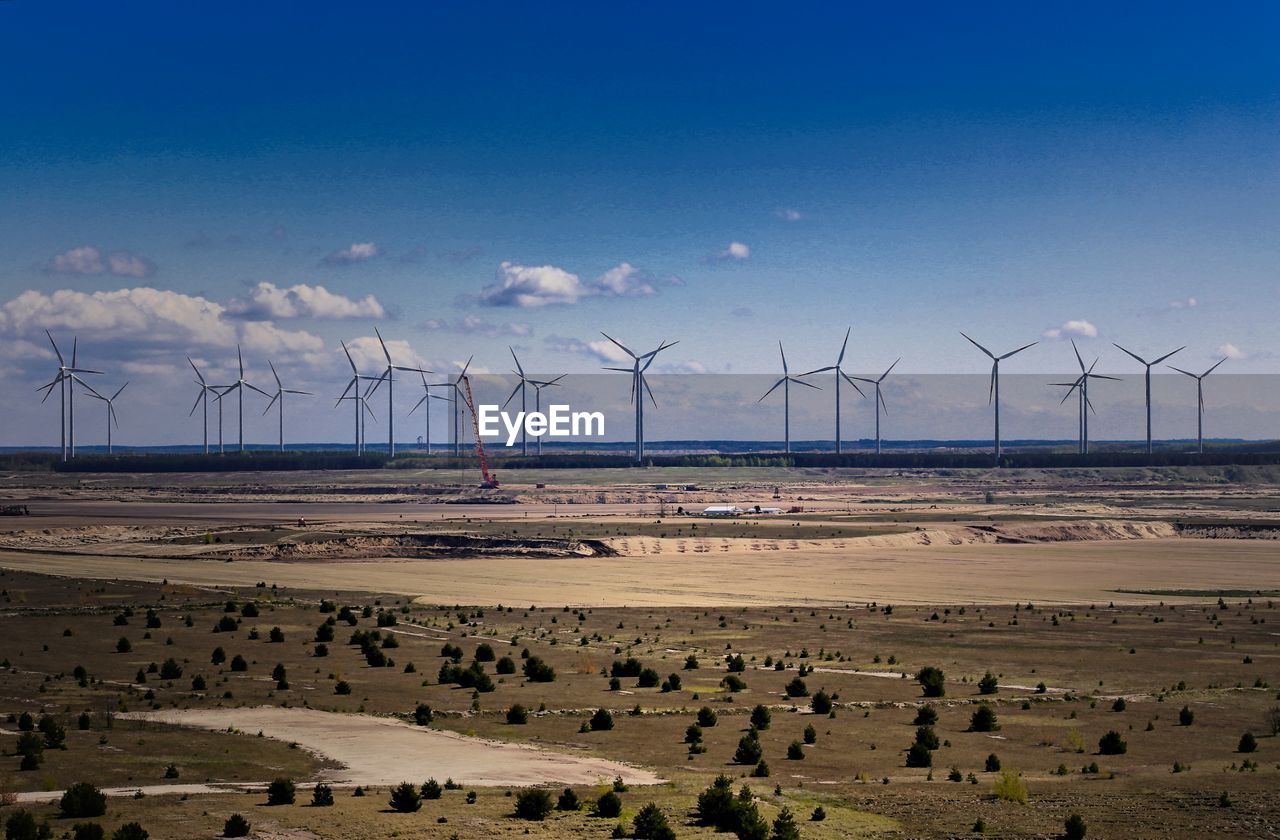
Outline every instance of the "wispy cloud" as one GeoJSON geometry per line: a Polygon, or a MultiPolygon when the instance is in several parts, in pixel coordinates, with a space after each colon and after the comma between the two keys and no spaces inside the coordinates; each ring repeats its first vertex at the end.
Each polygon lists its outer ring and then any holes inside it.
{"type": "Polygon", "coordinates": [[[1196,297],[1188,297],[1188,298],[1170,301],[1166,308],[1177,310],[1186,309],[1192,309],[1198,307],[1199,303],[1196,297]]]}
{"type": "Polygon", "coordinates": [[[1218,354],[1232,360],[1241,360],[1249,358],[1250,354],[1246,352],[1233,343],[1228,342],[1221,345],[1217,350],[1218,354]]]}
{"type": "Polygon", "coordinates": [[[299,284],[286,288],[279,287],[269,282],[260,282],[245,296],[232,299],[227,306],[230,315],[255,320],[307,318],[330,320],[361,318],[382,319],[388,313],[372,293],[358,300],[328,291],[324,286],[299,284]]]}
{"type": "Polygon", "coordinates": [[[330,265],[342,265],[363,262],[378,256],[381,252],[378,246],[372,242],[357,242],[348,247],[331,253],[323,258],[322,263],[330,265]]]}
{"type": "Polygon", "coordinates": [[[779,208],[774,211],[774,216],[785,221],[792,222],[798,221],[804,218],[803,214],[797,209],[787,207],[779,208]]]}
{"type": "Polygon", "coordinates": [[[553,265],[531,266],[505,261],[499,265],[495,282],[482,288],[478,298],[483,305],[528,308],[536,308],[555,305],[571,305],[590,297],[639,297],[657,294],[652,278],[645,272],[626,262],[609,269],[594,280],[586,281],[577,274],[553,265]]]}
{"type": "Polygon", "coordinates": [[[725,262],[742,261],[748,259],[751,254],[751,250],[748,245],[739,241],[731,241],[727,247],[711,255],[707,259],[708,262],[725,262]]]}
{"type": "Polygon", "coordinates": [[[1093,338],[1098,336],[1098,328],[1089,321],[1081,319],[1066,320],[1061,326],[1045,330],[1042,334],[1044,338],[1053,340],[1076,337],[1082,337],[1093,338]]]}
{"type": "Polygon", "coordinates": [[[133,252],[121,250],[105,253],[95,246],[85,245],[66,251],[51,258],[46,265],[46,270],[51,273],[82,275],[98,275],[107,274],[137,278],[146,278],[155,273],[155,265],[148,259],[133,252]]]}
{"type": "Polygon", "coordinates": [[[603,338],[597,340],[585,341],[575,338],[552,335],[544,338],[544,344],[547,348],[552,350],[586,357],[602,364],[613,365],[629,365],[631,361],[630,357],[613,343],[603,338]]]}
{"type": "Polygon", "coordinates": [[[470,334],[476,334],[488,337],[508,336],[515,337],[528,337],[534,333],[531,324],[520,322],[510,322],[496,323],[475,315],[468,315],[457,319],[430,319],[421,323],[421,329],[433,331],[449,331],[470,334]]]}

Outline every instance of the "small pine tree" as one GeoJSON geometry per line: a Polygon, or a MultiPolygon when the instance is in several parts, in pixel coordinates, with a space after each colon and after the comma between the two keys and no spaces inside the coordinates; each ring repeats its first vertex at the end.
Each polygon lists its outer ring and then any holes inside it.
{"type": "Polygon", "coordinates": [[[246,837],[250,834],[251,826],[247,819],[238,813],[234,813],[224,823],[222,837],[233,838],[246,837]]]}
{"type": "Polygon", "coordinates": [[[556,805],[556,809],[562,811],[576,811],[580,809],[581,803],[579,798],[575,791],[571,788],[566,788],[558,797],[556,805]]]}
{"type": "Polygon", "coordinates": [[[1077,814],[1072,814],[1064,820],[1064,837],[1068,840],[1085,840],[1087,832],[1087,827],[1082,817],[1077,814]]]}
{"type": "Polygon", "coordinates": [[[267,795],[268,799],[267,804],[273,806],[294,804],[296,796],[296,787],[292,780],[281,777],[272,781],[268,786],[267,795]]]}
{"type": "Polygon", "coordinates": [[[419,789],[405,780],[392,789],[389,802],[389,807],[396,812],[405,813],[417,812],[421,807],[422,801],[419,789]]]}
{"type": "Polygon", "coordinates": [[[772,830],[769,840],[800,840],[801,836],[793,815],[788,808],[784,806],[772,825],[772,830]]]}
{"type": "Polygon", "coordinates": [[[329,785],[320,783],[313,790],[311,805],[317,807],[327,807],[334,805],[334,798],[332,790],[329,785]]]}

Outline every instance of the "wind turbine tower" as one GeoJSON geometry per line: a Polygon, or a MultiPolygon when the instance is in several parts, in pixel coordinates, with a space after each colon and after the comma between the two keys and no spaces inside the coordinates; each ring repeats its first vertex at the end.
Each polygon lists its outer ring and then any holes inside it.
{"type": "Polygon", "coordinates": [[[887,407],[882,392],[881,385],[901,358],[894,361],[879,377],[874,379],[861,377],[851,377],[856,380],[872,384],[875,390],[875,418],[876,452],[878,456],[881,452],[881,431],[880,414],[882,405],[887,415],[887,407]]]}
{"type": "Polygon", "coordinates": [[[783,375],[757,402],[761,402],[780,386],[782,386],[784,395],[784,452],[791,453],[790,444],[789,422],[790,418],[789,405],[789,385],[793,383],[819,390],[820,388],[798,377],[790,375],[785,353],[781,342],[779,340],[779,347],[783,369],[783,375]]]}
{"type": "Polygon", "coordinates": [[[1203,416],[1204,412],[1203,381],[1212,371],[1227,359],[1222,358],[1203,373],[1198,375],[1170,365],[1171,369],[1195,379],[1197,384],[1197,451],[1202,455],[1204,451],[1203,444],[1203,416]]]}
{"type": "Polygon", "coordinates": [[[1145,366],[1145,397],[1146,419],[1146,451],[1149,456],[1153,451],[1152,439],[1151,368],[1185,348],[1185,345],[1174,350],[1154,360],[1149,362],[1118,344],[1113,345],[1145,366]]]}
{"type": "Polygon", "coordinates": [[[284,389],[273,363],[269,360],[269,365],[277,385],[277,390],[264,410],[263,417],[268,413],[273,404],[279,403],[278,411],[279,415],[279,451],[283,452],[285,448],[284,443],[284,394],[311,395],[311,392],[291,389],[284,389]]]}
{"type": "Polygon", "coordinates": [[[962,332],[962,336],[989,357],[993,362],[989,390],[989,402],[994,408],[994,447],[995,465],[999,467],[1001,454],[999,384],[999,363],[1033,346],[1039,342],[1033,342],[1014,350],[998,356],[962,332]]]}
{"type": "Polygon", "coordinates": [[[837,455],[841,454],[842,450],[841,419],[841,378],[846,381],[865,398],[865,394],[852,378],[840,368],[845,354],[851,330],[851,326],[846,333],[835,365],[820,368],[800,375],[802,377],[822,372],[833,371],[835,375],[835,450],[837,455]]]}

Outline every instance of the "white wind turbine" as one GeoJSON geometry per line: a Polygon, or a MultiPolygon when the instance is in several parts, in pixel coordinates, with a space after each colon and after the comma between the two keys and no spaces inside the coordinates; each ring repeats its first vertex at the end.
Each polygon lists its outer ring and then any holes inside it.
{"type": "MultiPolygon", "coordinates": [[[[409,412],[410,416],[425,403],[427,408],[424,412],[426,455],[432,455],[431,428],[430,424],[431,412],[431,406],[429,400],[433,399],[450,402],[449,398],[439,396],[431,393],[432,385],[427,382],[425,373],[420,373],[421,380],[425,393],[409,412]]],[[[443,383],[433,387],[450,387],[449,383],[443,383]]]]}
{"type": "Polygon", "coordinates": [[[462,384],[474,356],[470,356],[454,379],[432,385],[429,387],[442,387],[450,390],[450,397],[441,399],[446,399],[451,403],[452,411],[452,433],[454,456],[461,457],[461,450],[463,434],[459,406],[462,402],[463,388],[462,384]]]}
{"type": "Polygon", "coordinates": [[[1198,452],[1203,455],[1203,417],[1204,411],[1203,380],[1219,365],[1226,361],[1225,357],[1199,375],[1170,365],[1171,369],[1195,379],[1197,384],[1197,432],[1198,452]]]}
{"type": "Polygon", "coordinates": [[[789,387],[792,383],[820,390],[818,387],[798,377],[790,375],[782,344],[779,340],[779,347],[784,374],[757,402],[761,402],[780,386],[784,389],[784,451],[790,454],[790,434],[789,387]]]}
{"type": "MultiPolygon", "coordinates": [[[[189,413],[189,417],[193,415],[196,408],[203,405],[203,451],[205,455],[209,454],[208,401],[209,394],[212,393],[216,400],[220,389],[228,387],[208,384],[201,372],[192,359],[188,356],[189,363],[195,373],[200,391],[189,413]]],[[[219,443],[220,453],[222,448],[221,419],[220,415],[219,430],[219,443]]],[[[219,403],[219,410],[221,416],[221,408],[219,403]]]]}
{"type": "Polygon", "coordinates": [[[986,348],[962,332],[962,336],[979,349],[993,361],[989,391],[989,403],[994,405],[994,446],[995,462],[998,467],[1001,455],[999,384],[999,365],[1001,361],[1009,358],[1038,343],[1033,342],[999,356],[994,355],[986,348]]]}
{"type": "MultiPolygon", "coordinates": [[[[529,380],[529,384],[535,389],[535,411],[541,413],[541,390],[545,387],[559,387],[559,381],[565,377],[565,373],[548,380],[529,380]]],[[[542,453],[542,436],[538,436],[536,440],[536,455],[540,456],[542,453]]]]}
{"type": "Polygon", "coordinates": [[[1152,438],[1151,389],[1151,368],[1185,348],[1185,345],[1174,350],[1150,362],[1121,346],[1113,343],[1113,345],[1145,366],[1145,397],[1146,419],[1146,454],[1151,455],[1153,451],[1152,438]]]}
{"type": "Polygon", "coordinates": [[[116,428],[120,427],[114,407],[114,403],[129,383],[127,381],[110,397],[105,397],[89,388],[89,395],[104,402],[106,406],[107,454],[113,454],[112,431],[113,423],[116,428]]]}
{"type": "Polygon", "coordinates": [[[648,384],[645,373],[659,353],[679,343],[662,341],[656,349],[643,354],[638,355],[612,337],[602,332],[604,337],[621,349],[634,361],[631,368],[607,367],[603,369],[632,373],[631,399],[635,407],[636,448],[636,462],[643,461],[645,444],[644,427],[644,397],[646,393],[656,408],[656,401],[648,384]]]}
{"type": "Polygon", "coordinates": [[[280,378],[272,362],[269,359],[269,365],[277,385],[277,390],[264,410],[263,417],[268,413],[273,404],[279,401],[279,451],[283,452],[285,448],[284,443],[284,394],[311,395],[311,392],[283,388],[280,378]]]}
{"type": "Polygon", "coordinates": [[[388,450],[389,456],[394,458],[395,454],[394,429],[394,410],[393,391],[394,371],[428,373],[432,371],[408,366],[402,366],[394,364],[386,344],[376,326],[375,332],[388,365],[365,394],[366,399],[374,393],[382,382],[386,381],[388,388],[388,450]]]}
{"type": "Polygon", "coordinates": [[[846,350],[848,341],[851,331],[851,326],[847,331],[835,364],[810,371],[799,375],[803,377],[824,372],[833,371],[835,375],[835,450],[837,455],[842,453],[841,416],[841,382],[842,378],[857,390],[859,394],[865,398],[865,394],[852,378],[842,370],[841,366],[846,350]]]}
{"type": "Polygon", "coordinates": [[[50,332],[46,330],[47,335],[58,359],[59,363],[56,376],[51,382],[36,390],[45,392],[42,402],[46,401],[56,386],[60,391],[61,458],[64,462],[74,455],[74,383],[78,382],[87,389],[96,394],[91,387],[80,378],[78,374],[90,374],[101,375],[101,371],[83,369],[76,367],[76,361],[78,346],[78,337],[73,339],[72,363],[67,365],[50,332]],[[68,433],[70,424],[70,440],[68,433]]]}
{"type": "Polygon", "coordinates": [[[1078,450],[1080,454],[1088,454],[1090,438],[1088,424],[1090,411],[1096,412],[1089,397],[1088,389],[1089,379],[1120,381],[1119,377],[1096,374],[1092,372],[1098,362],[1098,358],[1086,369],[1082,358],[1073,339],[1072,346],[1080,368],[1080,375],[1071,383],[1050,383],[1056,386],[1064,386],[1068,388],[1059,404],[1065,403],[1074,391],[1078,396],[1078,424],[1079,439],[1078,450]]]}
{"type": "Polygon", "coordinates": [[[272,396],[246,380],[245,376],[243,359],[240,347],[237,344],[237,353],[239,369],[238,379],[232,384],[226,387],[221,396],[225,396],[233,391],[237,393],[238,399],[238,416],[239,452],[244,453],[243,399],[244,392],[246,388],[254,391],[266,397],[272,396]]]}
{"type": "MultiPolygon", "coordinates": [[[[521,399],[521,410],[522,414],[527,412],[527,395],[526,386],[531,385],[532,381],[527,378],[513,348],[508,346],[516,366],[515,374],[518,378],[518,382],[511,394],[503,404],[503,409],[519,392],[521,399]]],[[[521,442],[521,455],[526,457],[528,453],[527,426],[522,423],[521,442]]]]}
{"type": "Polygon", "coordinates": [[[342,394],[336,401],[335,407],[345,400],[351,400],[355,403],[354,428],[356,455],[363,454],[365,437],[364,432],[365,421],[364,417],[366,413],[376,421],[376,417],[367,404],[366,395],[361,388],[361,381],[372,382],[378,377],[364,375],[359,372],[347,346],[344,341],[339,341],[342,347],[351,368],[352,376],[342,394]]]}
{"type": "Polygon", "coordinates": [[[881,384],[900,360],[900,358],[895,360],[878,378],[852,377],[853,379],[874,385],[875,394],[874,399],[876,413],[875,418],[876,452],[878,456],[881,452],[881,438],[880,413],[882,405],[887,415],[887,406],[882,393],[881,384]]]}

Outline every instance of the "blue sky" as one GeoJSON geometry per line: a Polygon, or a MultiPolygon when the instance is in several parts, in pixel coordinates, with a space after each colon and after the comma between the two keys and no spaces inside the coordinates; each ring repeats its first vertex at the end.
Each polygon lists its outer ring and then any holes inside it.
{"type": "MultiPolygon", "coordinates": [[[[1133,372],[1111,341],[1154,354],[1185,343],[1183,362],[1199,369],[1226,353],[1235,372],[1280,372],[1276,334],[1280,209],[1280,7],[1263,3],[922,5],[907,12],[872,4],[546,4],[422,5],[67,3],[0,1],[0,242],[0,346],[6,377],[27,385],[49,372],[42,329],[79,337],[111,373],[162,388],[184,382],[182,353],[224,372],[239,340],[261,369],[269,356],[301,385],[324,390],[342,376],[337,339],[367,340],[375,323],[410,356],[442,370],[474,353],[482,368],[506,370],[505,344],[516,344],[528,368],[558,373],[599,368],[601,328],[640,345],[678,337],[669,370],[772,372],[780,338],[797,368],[827,365],[850,324],[853,367],[871,371],[902,355],[904,372],[981,372],[985,366],[957,329],[1002,348],[1043,340],[1022,358],[1022,371],[1066,371],[1072,334],[1116,371],[1133,372]]],[[[42,414],[22,414],[13,425],[36,433],[42,414]]]]}

